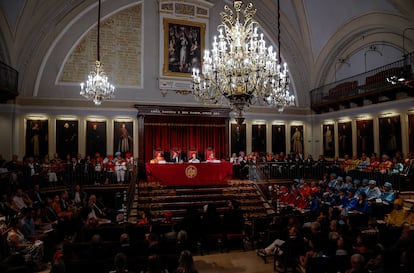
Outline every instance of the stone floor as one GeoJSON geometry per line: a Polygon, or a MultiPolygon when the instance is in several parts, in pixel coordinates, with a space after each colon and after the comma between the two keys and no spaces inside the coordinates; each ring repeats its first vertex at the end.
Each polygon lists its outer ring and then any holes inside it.
{"type": "Polygon", "coordinates": [[[273,265],[272,261],[266,264],[264,263],[263,259],[258,256],[255,251],[231,251],[227,253],[209,254],[210,255],[196,256],[194,257],[196,268],[199,273],[231,273],[235,272],[240,273],[266,273],[273,272],[273,265]]]}
{"type": "MultiPolygon", "coordinates": [[[[272,260],[266,264],[264,263],[263,259],[258,256],[255,251],[238,251],[234,250],[226,253],[221,253],[198,256],[194,256],[195,266],[199,273],[235,273],[233,272],[242,273],[268,273],[273,272],[273,265],[272,260]]],[[[50,269],[39,272],[40,273],[49,273],[50,269]]]]}

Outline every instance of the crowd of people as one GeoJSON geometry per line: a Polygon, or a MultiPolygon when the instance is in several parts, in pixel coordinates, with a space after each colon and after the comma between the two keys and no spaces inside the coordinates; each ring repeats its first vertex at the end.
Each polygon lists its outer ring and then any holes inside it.
{"type": "Polygon", "coordinates": [[[282,186],[274,186],[269,188],[273,193],[273,199],[277,208],[291,206],[301,210],[306,210],[312,212],[318,212],[322,205],[328,205],[340,209],[345,213],[355,213],[371,215],[377,219],[383,219],[385,214],[388,214],[392,209],[397,194],[393,189],[393,185],[389,182],[385,182],[382,186],[378,186],[375,180],[369,180],[366,178],[362,180],[354,179],[350,176],[343,177],[333,173],[327,175],[321,180],[313,180],[307,181],[304,179],[295,179],[290,187],[282,186]]]}
{"type": "Polygon", "coordinates": [[[229,161],[238,166],[242,169],[245,165],[263,163],[279,163],[302,164],[302,165],[315,168],[320,167],[324,167],[328,165],[333,168],[335,167],[341,169],[345,172],[355,170],[363,172],[377,172],[383,174],[400,174],[406,176],[414,176],[414,153],[411,152],[404,158],[401,153],[397,153],[392,157],[386,154],[382,154],[380,157],[375,153],[368,157],[365,153],[361,153],[361,157],[345,155],[343,159],[339,159],[336,155],[332,160],[327,160],[324,155],[320,155],[316,161],[309,153],[306,157],[300,153],[288,153],[286,154],[282,152],[276,155],[270,152],[264,154],[255,152],[247,155],[243,152],[240,152],[239,155],[233,153],[229,161]]]}
{"type": "Polygon", "coordinates": [[[27,189],[39,182],[42,186],[48,186],[52,187],[61,186],[71,186],[77,183],[85,185],[96,184],[128,184],[135,166],[135,160],[129,152],[122,156],[121,152],[116,152],[114,156],[110,155],[103,156],[96,152],[94,157],[88,156],[82,157],[79,153],[75,156],[67,155],[65,159],[61,159],[59,154],[55,153],[51,159],[48,154],[42,159],[32,157],[32,156],[25,157],[20,161],[17,155],[13,155],[10,161],[1,160],[0,167],[4,172],[11,173],[13,181],[17,183],[20,180],[25,182],[23,188],[27,189]]]}
{"type": "Polygon", "coordinates": [[[83,261],[87,260],[97,270],[107,262],[108,258],[114,259],[115,272],[127,272],[128,266],[146,267],[147,272],[166,272],[167,266],[170,273],[173,266],[176,273],[196,273],[191,254],[197,242],[208,244],[211,234],[223,236],[223,242],[226,234],[241,233],[244,227],[244,218],[238,202],[230,199],[228,203],[229,211],[222,217],[213,204],[206,205],[202,218],[197,211],[190,209],[185,217],[179,222],[173,222],[171,213],[165,213],[165,220],[153,220],[150,211],[144,212],[133,226],[137,228],[142,227],[145,232],[145,239],[137,239],[138,235],[133,232],[129,234],[124,232],[116,249],[104,245],[104,238],[95,233],[89,240],[88,234],[92,234],[102,226],[109,223],[114,222],[116,227],[120,220],[114,211],[104,205],[95,194],[87,194],[78,183],[70,191],[64,190],[58,194],[43,193],[38,184],[31,190],[25,192],[20,188],[6,200],[0,201],[0,222],[2,237],[9,250],[8,256],[1,256],[0,267],[3,273],[16,268],[16,259],[21,258],[22,272],[33,272],[42,271],[47,268],[46,263],[51,261],[51,272],[65,272],[56,270],[63,270],[66,262],[83,261]],[[90,242],[90,247],[72,252],[64,249],[66,244],[90,242]],[[180,252],[181,256],[176,260],[168,263],[164,260],[166,256],[173,259],[175,254],[180,252]],[[165,225],[170,226],[171,230],[165,230],[160,227],[165,225]],[[130,235],[135,237],[134,241],[130,240],[130,235]],[[174,252],[171,251],[172,242],[174,246],[174,252]],[[145,260],[136,261],[137,257],[145,260]],[[127,259],[132,260],[127,264],[127,259]]]}
{"type": "MultiPolygon", "coordinates": [[[[342,176],[332,172],[319,179],[302,178],[294,180],[287,185],[272,185],[268,188],[278,215],[290,215],[294,212],[306,216],[308,224],[300,224],[296,221],[287,224],[286,235],[258,252],[261,256],[276,253],[280,258],[280,265],[286,265],[286,254],[290,253],[289,258],[294,257],[299,265],[298,270],[311,272],[312,258],[335,256],[339,253],[345,253],[360,266],[373,271],[377,268],[405,270],[413,259],[413,235],[411,230],[414,225],[414,206],[409,210],[403,209],[403,203],[391,182],[380,183],[370,178],[359,179],[346,175],[342,176]],[[375,237],[375,244],[364,241],[369,233],[379,234],[385,231],[386,237],[375,237]],[[297,253],[291,252],[289,245],[296,246],[297,253]],[[323,235],[313,236],[314,228],[323,235]],[[388,259],[387,254],[396,259],[392,260],[388,259]],[[400,264],[394,264],[398,257],[400,264]]],[[[125,183],[133,170],[134,162],[132,158],[122,158],[121,154],[116,154],[115,159],[110,156],[103,158],[98,153],[92,161],[89,157],[83,159],[79,156],[61,161],[56,153],[51,160],[46,156],[42,162],[28,156],[21,163],[15,155],[12,160],[0,162],[10,177],[10,187],[3,193],[0,202],[0,224],[2,233],[11,254],[19,254],[35,271],[44,268],[45,257],[44,253],[50,246],[47,238],[53,234],[58,241],[70,241],[83,230],[96,227],[103,223],[116,222],[116,210],[108,207],[93,193],[86,193],[81,186],[85,184],[112,183],[125,183]],[[42,188],[53,184],[69,186],[57,194],[45,194],[42,188]],[[81,176],[71,175],[72,170],[81,176]],[[120,174],[120,166],[124,166],[120,174]]],[[[240,234],[244,232],[244,218],[236,200],[229,200],[229,212],[222,217],[215,209],[214,204],[207,205],[201,218],[196,211],[190,211],[169,235],[163,234],[164,238],[172,236],[180,240],[207,244],[211,238],[225,240],[225,234],[240,234]]],[[[381,161],[371,157],[368,165],[368,158],[364,154],[360,160],[346,158],[340,161],[332,161],[328,164],[336,164],[346,174],[353,170],[358,170],[364,173],[378,172],[386,174],[395,172],[397,165],[401,175],[413,175],[413,154],[410,153],[405,160],[398,159],[390,160],[384,154],[381,161]],[[398,162],[404,162],[401,167],[398,162]]],[[[263,162],[311,162],[315,164],[328,162],[321,156],[318,161],[313,161],[309,155],[305,161],[300,154],[296,154],[294,159],[281,154],[276,157],[270,153],[263,157],[256,154],[246,155],[242,154],[231,156],[230,161],[238,171],[234,174],[242,178],[248,178],[250,167],[263,162]]],[[[125,256],[115,255],[115,264],[119,270],[125,269],[125,256]]],[[[152,225],[149,212],[140,218],[136,225],[152,225]]],[[[153,234],[147,238],[149,245],[158,240],[161,234],[153,234]]],[[[276,219],[275,227],[282,221],[276,219]]],[[[63,265],[56,260],[56,267],[63,265]]]]}
{"type": "Polygon", "coordinates": [[[272,195],[274,205],[277,209],[279,215],[271,225],[270,230],[286,229],[286,236],[280,236],[263,248],[258,250],[258,255],[262,256],[275,255],[277,266],[282,270],[286,267],[293,267],[300,272],[322,272],[320,270],[331,270],[331,272],[374,272],[408,272],[413,264],[414,252],[414,205],[410,208],[403,208],[404,202],[393,189],[392,183],[385,182],[383,186],[378,187],[376,181],[365,179],[361,181],[348,176],[344,178],[332,173],[320,180],[295,179],[290,185],[270,185],[269,190],[272,195]],[[305,220],[300,223],[293,215],[301,215],[305,220]],[[291,217],[287,223],[281,224],[283,216],[291,217]],[[322,269],[324,265],[334,267],[329,269],[322,269]],[[358,261],[358,266],[354,268],[354,261],[358,261]],[[318,269],[313,268],[317,262],[318,269]]]}
{"type": "MultiPolygon", "coordinates": [[[[0,202],[0,222],[2,237],[5,241],[10,254],[20,254],[25,256],[26,261],[31,262],[34,269],[41,269],[44,264],[43,253],[44,239],[50,243],[71,240],[84,229],[95,227],[101,223],[107,223],[115,220],[117,214],[113,209],[106,206],[103,201],[94,194],[87,194],[78,183],[69,190],[63,190],[60,192],[54,192],[46,193],[41,189],[39,184],[35,183],[32,188],[25,190],[19,187],[12,191],[3,193],[0,202]]],[[[53,246],[47,245],[49,251],[53,246]]]]}

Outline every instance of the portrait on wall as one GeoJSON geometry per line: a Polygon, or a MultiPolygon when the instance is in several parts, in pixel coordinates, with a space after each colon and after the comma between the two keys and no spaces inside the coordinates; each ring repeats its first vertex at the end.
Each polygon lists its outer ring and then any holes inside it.
{"type": "Polygon", "coordinates": [[[296,126],[292,126],[290,127],[291,145],[291,153],[298,154],[304,154],[304,142],[303,129],[303,125],[300,125],[296,126]]]}
{"type": "Polygon", "coordinates": [[[107,126],[106,121],[86,121],[86,154],[94,158],[96,153],[99,153],[103,158],[107,153],[106,149],[107,131],[107,126]]]}
{"type": "Polygon", "coordinates": [[[61,158],[65,158],[68,154],[72,157],[76,156],[78,152],[78,134],[79,122],[76,120],[56,120],[56,151],[61,158]]]}
{"type": "Polygon", "coordinates": [[[274,155],[277,155],[281,153],[286,154],[286,132],[285,125],[272,125],[272,151],[274,155]]]}
{"type": "Polygon", "coordinates": [[[408,131],[409,147],[409,151],[414,151],[414,114],[410,115],[408,115],[408,131]]]}
{"type": "Polygon", "coordinates": [[[26,122],[26,127],[25,156],[33,156],[34,158],[43,159],[48,153],[48,146],[49,140],[48,136],[49,130],[49,125],[48,120],[35,120],[28,119],[26,122]]]}
{"type": "Polygon", "coordinates": [[[252,126],[252,152],[265,153],[266,153],[266,125],[260,125],[262,124],[257,125],[255,124],[253,125],[252,126]]]}
{"type": "Polygon", "coordinates": [[[202,52],[204,52],[204,45],[206,24],[201,23],[163,18],[164,36],[164,57],[163,74],[169,76],[191,77],[193,68],[199,69],[201,73],[202,52]]]}
{"type": "Polygon", "coordinates": [[[386,154],[390,157],[393,157],[397,151],[402,151],[401,131],[401,127],[400,116],[389,117],[379,118],[379,122],[380,152],[382,154],[386,154]]]}
{"type": "Polygon", "coordinates": [[[346,155],[348,155],[352,158],[352,126],[350,121],[348,122],[339,122],[338,125],[338,143],[339,157],[342,158],[346,155]]]}
{"type": "Polygon", "coordinates": [[[241,151],[246,152],[246,124],[239,125],[237,124],[231,124],[231,154],[236,153],[238,156],[241,151]]]}
{"type": "Polygon", "coordinates": [[[357,128],[357,153],[359,157],[360,157],[362,153],[365,153],[369,158],[374,151],[374,145],[373,124],[373,120],[359,120],[356,122],[357,128]]]}
{"type": "Polygon", "coordinates": [[[326,157],[333,157],[335,156],[335,152],[334,133],[334,125],[332,124],[327,124],[329,125],[324,125],[322,126],[323,130],[323,153],[325,156],[326,157]]]}
{"type": "Polygon", "coordinates": [[[124,121],[120,122],[115,120],[114,125],[114,134],[113,141],[114,139],[113,147],[114,150],[113,153],[114,156],[116,152],[121,152],[122,157],[125,157],[125,154],[128,153],[133,154],[133,122],[131,121],[126,122],[124,121]]]}

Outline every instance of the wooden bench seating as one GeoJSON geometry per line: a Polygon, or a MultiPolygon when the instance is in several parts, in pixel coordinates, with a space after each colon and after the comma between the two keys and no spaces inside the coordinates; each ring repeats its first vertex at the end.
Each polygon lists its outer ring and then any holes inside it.
{"type": "Polygon", "coordinates": [[[351,96],[356,94],[358,89],[358,81],[354,81],[350,82],[346,82],[339,84],[336,86],[330,89],[328,94],[330,98],[337,97],[351,96]]]}

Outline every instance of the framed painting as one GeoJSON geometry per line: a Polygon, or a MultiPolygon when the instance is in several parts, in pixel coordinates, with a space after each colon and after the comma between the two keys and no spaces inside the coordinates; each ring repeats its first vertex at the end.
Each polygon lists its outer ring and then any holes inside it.
{"type": "Polygon", "coordinates": [[[266,125],[260,124],[256,124],[252,125],[252,152],[256,152],[260,154],[266,153],[266,125]]]}
{"type": "Polygon", "coordinates": [[[374,147],[373,142],[374,144],[373,124],[373,120],[359,120],[356,122],[357,128],[357,151],[359,158],[363,152],[364,153],[369,157],[371,156],[371,155],[374,151],[374,147]]]}
{"type": "Polygon", "coordinates": [[[48,120],[44,120],[26,119],[25,144],[25,155],[28,156],[43,160],[44,156],[48,154],[49,132],[49,124],[48,120]]]}
{"type": "Polygon", "coordinates": [[[281,153],[286,154],[286,130],[285,125],[272,125],[272,151],[274,155],[277,155],[281,153]]]}
{"type": "Polygon", "coordinates": [[[239,125],[237,124],[231,124],[231,154],[235,153],[238,155],[242,152],[246,152],[247,147],[246,144],[246,124],[239,125]]]}
{"type": "Polygon", "coordinates": [[[346,155],[350,155],[348,156],[352,157],[352,126],[351,121],[347,122],[339,122],[338,125],[338,145],[339,157],[343,158],[346,155]]]}
{"type": "Polygon", "coordinates": [[[324,156],[328,157],[332,157],[331,158],[335,156],[335,151],[334,132],[334,125],[332,124],[324,124],[323,126],[322,124],[323,134],[323,152],[324,156]]]}
{"type": "Polygon", "coordinates": [[[86,121],[86,154],[94,158],[96,153],[99,153],[104,158],[107,154],[106,146],[107,136],[107,125],[106,121],[86,121]]]}
{"type": "Polygon", "coordinates": [[[201,66],[202,58],[201,53],[204,52],[205,36],[206,25],[203,23],[172,19],[168,18],[163,18],[164,42],[164,54],[163,75],[168,76],[191,77],[193,68],[199,69],[201,72],[201,66]]]}
{"type": "Polygon", "coordinates": [[[414,114],[410,114],[412,115],[408,115],[408,131],[409,147],[409,151],[414,151],[414,114]]]}
{"type": "Polygon", "coordinates": [[[126,153],[131,153],[129,154],[133,155],[133,122],[131,121],[126,121],[128,122],[122,121],[114,121],[113,151],[113,156],[117,152],[121,152],[122,157],[125,157],[126,153]]]}
{"type": "Polygon", "coordinates": [[[291,153],[296,154],[304,154],[304,140],[303,129],[303,125],[295,125],[297,126],[292,126],[290,127],[291,145],[291,153]]]}
{"type": "Polygon", "coordinates": [[[400,116],[394,116],[390,117],[386,117],[380,118],[379,119],[380,152],[382,154],[386,154],[390,157],[393,157],[397,151],[402,151],[401,130],[401,125],[400,116]]]}
{"type": "Polygon", "coordinates": [[[56,151],[61,158],[65,158],[68,154],[72,157],[76,156],[78,152],[78,142],[79,120],[56,120],[56,151]]]}

